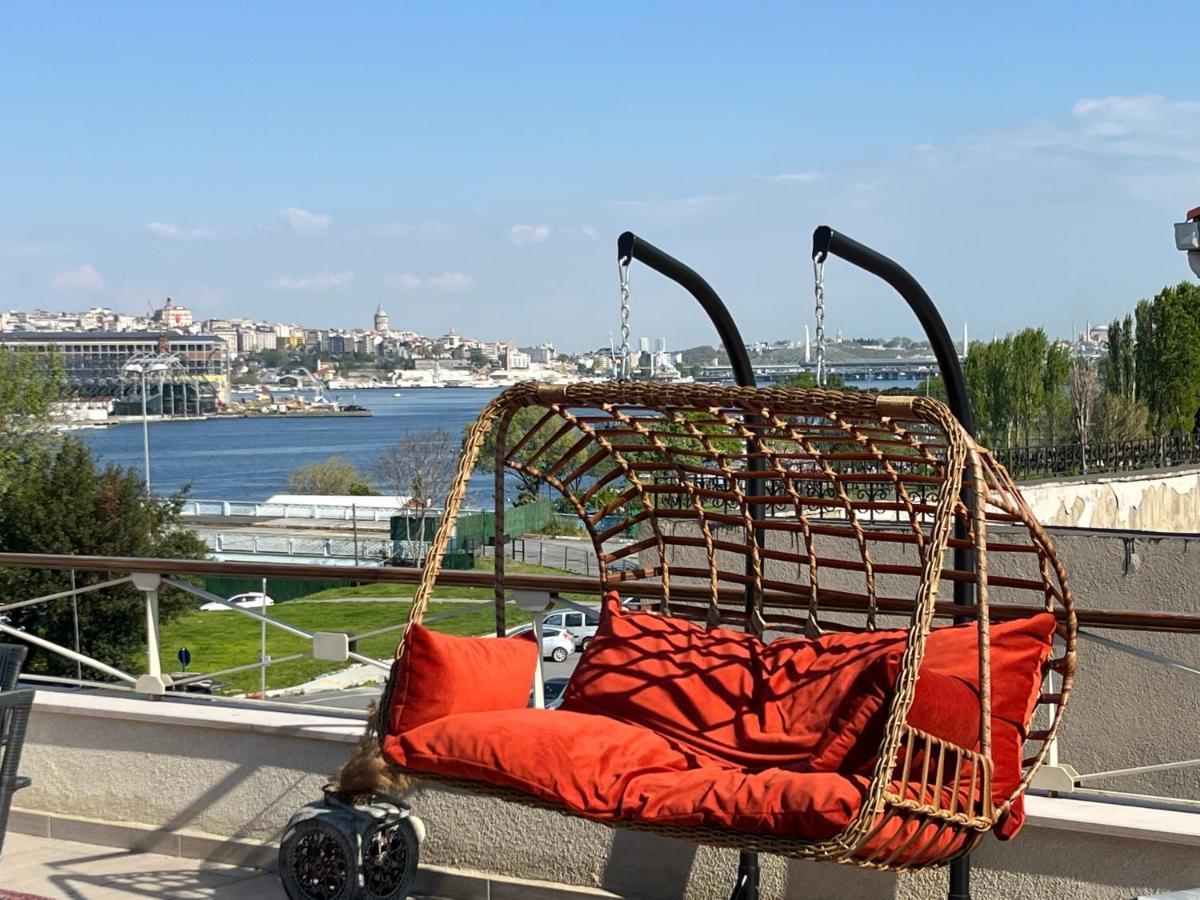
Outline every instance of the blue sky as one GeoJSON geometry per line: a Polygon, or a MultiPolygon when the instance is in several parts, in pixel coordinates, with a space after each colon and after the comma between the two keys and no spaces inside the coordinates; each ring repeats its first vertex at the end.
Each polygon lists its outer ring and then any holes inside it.
{"type": "MultiPolygon", "coordinates": [[[[575,4],[31,4],[7,7],[0,35],[0,308],[109,306],[134,312],[169,295],[205,316],[244,315],[323,325],[364,325],[382,301],[396,326],[584,348],[606,344],[616,325],[615,235],[630,228],[700,270],[726,299],[748,340],[798,337],[812,320],[809,239],[815,225],[828,223],[900,260],[926,285],[957,335],[966,319],[977,338],[1035,323],[1058,335],[1130,310],[1137,299],[1189,274],[1170,226],[1200,200],[1200,92],[1193,55],[1200,10],[1189,4],[954,4],[740,5],[691,2],[641,8],[575,4]]],[[[828,270],[829,327],[854,335],[917,334],[917,325],[887,288],[832,262],[828,270]]],[[[712,340],[698,307],[648,270],[633,271],[633,334],[665,335],[677,347],[712,340]]]]}

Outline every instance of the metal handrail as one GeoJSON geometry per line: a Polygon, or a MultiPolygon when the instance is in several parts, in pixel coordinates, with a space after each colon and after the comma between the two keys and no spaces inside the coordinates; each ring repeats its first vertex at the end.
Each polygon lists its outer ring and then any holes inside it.
{"type": "MultiPolygon", "coordinates": [[[[111,572],[252,577],[257,578],[348,580],[367,583],[419,584],[423,569],[415,568],[360,566],[330,566],[309,564],[263,563],[50,554],[0,553],[0,567],[111,572]]],[[[1132,610],[1076,610],[1079,627],[1200,635],[1200,615],[1132,610]]],[[[503,581],[508,588],[559,593],[595,593],[598,584],[594,578],[505,573],[503,581]]],[[[490,588],[495,584],[491,571],[443,570],[438,576],[438,586],[490,588]]],[[[851,593],[821,588],[821,604],[836,612],[860,612],[866,610],[865,601],[851,593]]],[[[1046,612],[1042,606],[991,603],[989,617],[997,621],[1026,617],[1046,612]]],[[[620,583],[625,596],[650,599],[657,598],[662,589],[649,582],[633,580],[620,583]]],[[[788,606],[802,597],[805,607],[810,596],[806,586],[802,592],[764,591],[765,605],[788,606]]],[[[685,585],[672,585],[672,595],[685,599],[709,599],[709,588],[685,585]]],[[[935,605],[935,617],[950,618],[971,614],[971,610],[942,600],[935,605]]],[[[879,612],[909,613],[909,603],[878,599],[879,612]]],[[[717,599],[731,604],[741,601],[743,594],[740,588],[721,589],[717,599]]]]}

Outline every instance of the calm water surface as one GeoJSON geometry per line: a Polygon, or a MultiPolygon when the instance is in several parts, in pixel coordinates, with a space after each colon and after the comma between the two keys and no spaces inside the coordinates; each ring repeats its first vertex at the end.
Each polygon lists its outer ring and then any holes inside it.
{"type": "MultiPolygon", "coordinates": [[[[408,389],[397,399],[394,388],[329,392],[343,403],[356,403],[373,410],[373,417],[212,419],[201,421],[170,421],[150,424],[151,484],[157,495],[178,491],[189,485],[191,498],[222,500],[266,500],[270,495],[286,492],[289,473],[298,467],[334,455],[346,456],[366,474],[383,450],[409,432],[422,433],[441,427],[458,436],[498,391],[479,389],[408,389]]],[[[141,424],[133,422],[101,430],[77,432],[102,461],[133,467],[140,473],[143,465],[141,424]]],[[[491,475],[477,474],[467,499],[471,504],[490,503],[493,483],[491,475]]]]}
{"type": "MultiPolygon", "coordinates": [[[[366,472],[384,449],[408,432],[426,432],[441,426],[457,436],[497,392],[483,389],[409,389],[398,399],[391,388],[329,393],[344,403],[356,403],[373,410],[373,417],[219,419],[149,423],[152,488],[159,495],[180,490],[189,483],[192,498],[263,500],[274,494],[286,492],[288,476],[297,467],[337,454],[348,458],[366,472]]],[[[102,461],[133,467],[140,473],[144,462],[141,422],[77,432],[102,461]]],[[[481,480],[490,483],[491,475],[481,480]]]]}

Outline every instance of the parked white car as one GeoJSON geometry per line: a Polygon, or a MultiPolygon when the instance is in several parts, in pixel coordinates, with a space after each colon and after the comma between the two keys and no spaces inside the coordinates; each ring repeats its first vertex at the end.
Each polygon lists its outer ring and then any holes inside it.
{"type": "Polygon", "coordinates": [[[585,613],[573,610],[561,610],[547,614],[544,619],[545,627],[563,629],[570,635],[576,649],[583,650],[597,631],[599,623],[599,611],[585,613]]]}
{"type": "MultiPolygon", "coordinates": [[[[543,627],[542,654],[544,659],[550,659],[556,662],[564,662],[575,649],[575,642],[569,634],[562,630],[543,627]]],[[[532,640],[533,625],[529,624],[515,629],[508,634],[509,638],[521,637],[532,640]]]]}
{"type": "MultiPolygon", "coordinates": [[[[246,609],[260,609],[274,605],[275,601],[267,595],[260,592],[254,592],[236,595],[230,598],[228,602],[239,608],[246,609]]],[[[200,611],[219,611],[230,610],[229,606],[213,601],[200,606],[200,611]]]]}

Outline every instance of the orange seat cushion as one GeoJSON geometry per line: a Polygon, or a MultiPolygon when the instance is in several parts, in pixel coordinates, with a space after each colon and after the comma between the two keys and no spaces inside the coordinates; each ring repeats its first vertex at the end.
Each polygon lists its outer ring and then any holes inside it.
{"type": "MultiPolygon", "coordinates": [[[[611,822],[634,821],[682,827],[711,827],[811,841],[831,838],[855,820],[865,798],[907,640],[904,630],[831,634],[815,640],[786,638],[766,644],[753,636],[658,615],[623,611],[615,594],[606,597],[603,619],[569,684],[560,711],[525,709],[537,655],[533,642],[445,636],[414,625],[396,672],[383,752],[394,763],[413,770],[512,788],[579,814],[611,822]]],[[[1055,628],[1051,614],[990,626],[995,799],[1005,799],[1020,780],[1022,746],[1055,628]]],[[[980,711],[976,625],[936,629],[930,634],[909,721],[913,726],[962,746],[977,749],[980,711]]],[[[892,818],[863,852],[879,860],[899,852],[894,862],[944,859],[963,839],[951,830],[934,828],[924,835],[892,818]]],[[[1020,826],[1020,810],[1015,806],[1006,833],[1020,826]]],[[[893,790],[912,796],[915,785],[892,785],[893,790]]]]}
{"type": "MultiPolygon", "coordinates": [[[[710,827],[795,840],[824,840],[841,833],[860,811],[870,782],[868,776],[767,769],[749,772],[677,744],[650,730],[604,717],[572,712],[523,709],[451,715],[384,739],[384,753],[394,763],[410,770],[511,788],[574,813],[612,823],[633,822],[684,828],[710,827]]],[[[886,854],[900,849],[905,855],[897,861],[918,862],[927,854],[941,859],[961,846],[963,837],[932,828],[921,840],[909,841],[915,826],[889,822],[868,849],[886,854]]]]}

